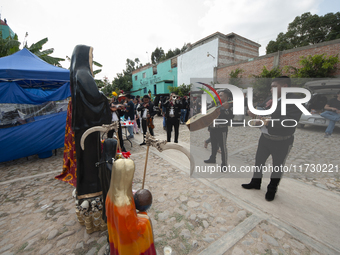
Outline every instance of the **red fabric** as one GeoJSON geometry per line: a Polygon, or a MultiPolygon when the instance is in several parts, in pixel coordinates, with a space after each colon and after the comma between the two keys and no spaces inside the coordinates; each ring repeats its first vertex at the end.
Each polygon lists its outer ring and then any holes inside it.
{"type": "Polygon", "coordinates": [[[55,177],[57,179],[68,183],[75,187],[76,187],[77,182],[76,169],[77,171],[76,157],[75,144],[74,137],[74,133],[71,127],[72,119],[72,106],[71,101],[70,99],[68,106],[66,123],[65,134],[64,147],[63,166],[63,170],[61,174],[55,177]]]}

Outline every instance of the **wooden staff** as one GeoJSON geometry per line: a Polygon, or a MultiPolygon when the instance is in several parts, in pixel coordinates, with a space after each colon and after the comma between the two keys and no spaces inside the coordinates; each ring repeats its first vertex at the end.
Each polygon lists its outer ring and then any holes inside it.
{"type": "Polygon", "coordinates": [[[144,186],[146,174],[147,165],[149,150],[150,142],[149,144],[148,142],[147,147],[145,162],[144,172],[143,176],[142,189],[144,189],[144,186]]]}

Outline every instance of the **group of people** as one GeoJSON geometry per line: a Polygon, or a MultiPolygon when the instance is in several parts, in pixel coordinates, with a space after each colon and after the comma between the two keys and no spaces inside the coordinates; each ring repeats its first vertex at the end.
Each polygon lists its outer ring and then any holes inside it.
{"type": "MultiPolygon", "coordinates": [[[[128,93],[123,103],[119,103],[117,99],[113,97],[110,104],[110,108],[112,112],[112,122],[120,120],[123,117],[134,125],[128,125],[127,127],[129,134],[128,138],[134,138],[134,134],[138,134],[142,130],[144,138],[142,143],[139,145],[145,145],[145,136],[148,131],[154,137],[154,130],[153,119],[156,114],[153,103],[148,95],[144,95],[142,99],[138,95],[133,100],[128,93]]],[[[167,133],[167,142],[171,142],[171,134],[174,129],[174,142],[178,144],[179,130],[179,125],[186,123],[188,116],[187,112],[188,112],[190,102],[187,101],[186,96],[181,99],[174,93],[171,93],[169,97],[161,98],[159,106],[164,119],[163,122],[163,126],[167,133]]],[[[120,145],[123,152],[126,152],[122,137],[121,125],[119,122],[119,129],[118,134],[120,141],[120,145]]],[[[113,130],[109,132],[108,137],[113,138],[113,130]]]]}

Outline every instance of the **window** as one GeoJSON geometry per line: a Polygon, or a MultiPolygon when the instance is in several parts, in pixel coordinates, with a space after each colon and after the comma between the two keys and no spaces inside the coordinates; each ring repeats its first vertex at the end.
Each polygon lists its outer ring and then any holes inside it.
{"type": "Polygon", "coordinates": [[[137,75],[135,75],[135,81],[137,81],[137,75]]]}
{"type": "Polygon", "coordinates": [[[157,87],[158,86],[154,85],[154,93],[156,96],[157,92],[157,87]]]}
{"type": "Polygon", "coordinates": [[[144,89],[143,93],[146,94],[147,92],[147,88],[145,86],[144,89]]]}
{"type": "Polygon", "coordinates": [[[157,66],[153,66],[153,75],[157,74],[157,66]]]}
{"type": "Polygon", "coordinates": [[[146,72],[143,73],[143,78],[146,78],[146,72]]]}
{"type": "Polygon", "coordinates": [[[173,68],[177,67],[177,58],[173,58],[172,60],[171,58],[171,68],[173,68]]]}

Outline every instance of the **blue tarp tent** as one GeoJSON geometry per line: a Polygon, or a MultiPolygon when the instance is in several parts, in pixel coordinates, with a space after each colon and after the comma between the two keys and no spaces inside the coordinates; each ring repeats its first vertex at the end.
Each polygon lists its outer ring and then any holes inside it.
{"type": "MultiPolygon", "coordinates": [[[[24,49],[9,56],[0,58],[0,104],[29,104],[36,105],[46,103],[50,101],[57,101],[65,99],[70,96],[69,70],[53,66],[45,62],[33,54],[28,49],[24,49]]],[[[57,148],[63,147],[66,121],[66,111],[60,111],[52,114],[37,116],[30,118],[30,123],[6,128],[0,128],[0,146],[1,150],[0,157],[0,162],[7,161],[36,154],[43,155],[47,154],[57,148]]]]}

